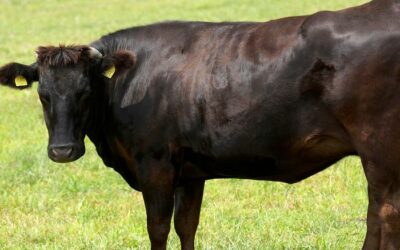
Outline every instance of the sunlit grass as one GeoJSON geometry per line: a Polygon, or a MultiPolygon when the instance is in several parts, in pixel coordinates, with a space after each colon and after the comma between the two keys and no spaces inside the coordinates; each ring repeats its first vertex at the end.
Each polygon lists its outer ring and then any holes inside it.
{"type": "MultiPolygon", "coordinates": [[[[46,154],[47,138],[35,85],[31,90],[21,92],[0,88],[0,249],[149,249],[146,229],[144,208],[140,193],[134,191],[111,169],[104,167],[89,141],[86,157],[72,164],[58,165],[49,161],[46,154]]],[[[296,185],[288,185],[279,183],[239,180],[215,180],[207,182],[196,246],[201,249],[360,249],[365,232],[366,198],[366,185],[358,157],[345,159],[326,171],[296,185]]],[[[172,1],[129,1],[103,0],[99,1],[3,0],[0,4],[0,64],[15,61],[30,63],[34,60],[34,49],[39,45],[66,43],[87,43],[102,35],[120,28],[166,20],[203,20],[214,21],[237,20],[251,20],[262,21],[290,15],[302,15],[325,9],[337,9],[365,2],[357,0],[312,0],[300,1],[256,0],[230,1],[224,0],[172,1]]],[[[170,236],[170,249],[179,249],[177,236],[173,232],[170,236]]]]}

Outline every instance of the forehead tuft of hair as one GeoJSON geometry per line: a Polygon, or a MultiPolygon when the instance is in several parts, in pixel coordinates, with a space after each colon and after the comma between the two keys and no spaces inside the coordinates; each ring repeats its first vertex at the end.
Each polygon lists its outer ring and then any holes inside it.
{"type": "Polygon", "coordinates": [[[36,51],[37,55],[37,61],[39,65],[54,66],[61,66],[74,65],[81,61],[83,61],[89,57],[88,55],[91,47],[84,45],[68,45],[70,46],[62,45],[57,46],[59,47],[53,46],[42,46],[38,47],[36,51]]]}

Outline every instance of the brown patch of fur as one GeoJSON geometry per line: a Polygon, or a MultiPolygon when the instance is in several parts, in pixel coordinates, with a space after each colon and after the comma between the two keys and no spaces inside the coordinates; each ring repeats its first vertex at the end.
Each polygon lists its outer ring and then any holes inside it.
{"type": "Polygon", "coordinates": [[[57,66],[61,66],[74,65],[85,58],[88,58],[88,52],[90,49],[89,47],[84,45],[74,46],[70,46],[60,45],[59,47],[53,46],[48,46],[44,47],[44,46],[39,47],[36,51],[37,55],[37,61],[39,65],[57,66]]]}
{"type": "Polygon", "coordinates": [[[379,214],[380,217],[383,221],[383,227],[384,231],[389,232],[399,232],[400,230],[400,223],[399,219],[400,217],[400,213],[399,208],[394,206],[394,205],[387,203],[380,208],[379,214]]]}
{"type": "Polygon", "coordinates": [[[387,203],[382,206],[382,207],[379,214],[381,218],[387,220],[391,220],[395,219],[396,220],[400,215],[399,211],[394,205],[387,203]]]}

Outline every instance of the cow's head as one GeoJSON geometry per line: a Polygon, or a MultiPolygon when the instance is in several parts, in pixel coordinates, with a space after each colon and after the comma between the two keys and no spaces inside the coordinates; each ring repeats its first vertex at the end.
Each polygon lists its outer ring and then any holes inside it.
{"type": "Polygon", "coordinates": [[[88,46],[65,46],[51,47],[38,47],[37,52],[37,61],[29,66],[16,63],[11,63],[0,68],[0,84],[14,88],[23,89],[30,86],[35,81],[39,81],[38,92],[43,108],[45,120],[49,135],[48,152],[49,158],[57,162],[68,162],[76,160],[84,154],[85,150],[84,141],[86,127],[90,115],[99,100],[97,94],[100,88],[105,88],[108,78],[117,77],[120,73],[134,65],[135,57],[133,53],[128,51],[118,51],[110,55],[103,56],[98,50],[88,46]]]}

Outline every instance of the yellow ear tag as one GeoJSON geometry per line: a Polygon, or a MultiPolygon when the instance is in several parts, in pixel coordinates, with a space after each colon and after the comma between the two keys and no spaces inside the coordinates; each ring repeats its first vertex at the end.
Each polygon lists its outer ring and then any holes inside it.
{"type": "Polygon", "coordinates": [[[28,86],[28,82],[27,82],[26,78],[20,75],[19,75],[15,77],[15,84],[17,87],[28,86]]]}
{"type": "Polygon", "coordinates": [[[110,79],[111,79],[114,74],[116,70],[115,66],[113,65],[105,71],[103,73],[104,76],[110,79]]]}

